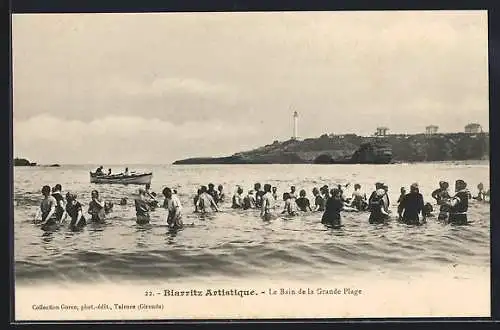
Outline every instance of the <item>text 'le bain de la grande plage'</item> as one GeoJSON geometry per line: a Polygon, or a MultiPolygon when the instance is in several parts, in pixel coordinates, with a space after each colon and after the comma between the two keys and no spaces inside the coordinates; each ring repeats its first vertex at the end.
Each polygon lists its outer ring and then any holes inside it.
{"type": "Polygon", "coordinates": [[[296,295],[341,295],[358,296],[364,294],[361,289],[345,287],[346,288],[268,288],[263,290],[247,289],[206,289],[202,290],[192,289],[187,289],[181,290],[177,289],[147,290],[144,293],[145,296],[181,297],[215,297],[234,296],[245,297],[261,295],[271,296],[296,295]]]}

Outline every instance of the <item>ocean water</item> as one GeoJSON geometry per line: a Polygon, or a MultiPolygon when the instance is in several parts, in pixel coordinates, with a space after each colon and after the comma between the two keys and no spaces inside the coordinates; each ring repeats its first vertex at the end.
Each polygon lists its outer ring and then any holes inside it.
{"type": "MultiPolygon", "coordinates": [[[[448,180],[452,186],[455,179],[464,179],[474,195],[477,191],[476,185],[481,182],[489,189],[489,164],[485,162],[448,162],[386,165],[199,165],[191,166],[153,165],[129,166],[132,171],[153,171],[152,190],[160,195],[163,187],[168,186],[176,189],[184,208],[184,229],[173,234],[165,226],[165,210],[153,211],[151,225],[136,225],[133,198],[137,186],[89,184],[89,172],[98,166],[68,165],[57,168],[39,167],[15,167],[14,172],[14,243],[16,284],[113,282],[146,280],[175,281],[217,281],[265,278],[307,281],[376,276],[403,280],[411,274],[428,274],[457,269],[482,269],[489,274],[490,254],[490,204],[471,201],[469,209],[469,226],[447,226],[430,217],[424,226],[408,226],[393,220],[385,225],[369,225],[367,213],[346,212],[342,214],[343,229],[327,229],[320,223],[321,213],[310,213],[292,218],[280,217],[270,222],[261,221],[257,210],[231,210],[229,201],[237,185],[241,185],[246,192],[255,182],[268,183],[278,187],[279,196],[292,185],[305,190],[312,202],[312,188],[327,185],[352,183],[345,193],[349,196],[354,183],[359,183],[368,196],[377,180],[388,183],[392,214],[396,214],[396,203],[400,188],[418,182],[425,200],[434,204],[430,194],[440,180],[448,180]],[[103,198],[116,204],[104,225],[88,225],[82,232],[71,232],[65,227],[49,234],[31,221],[41,200],[41,187],[46,184],[52,186],[58,183],[63,186],[63,193],[75,191],[86,212],[91,190],[97,189],[103,198]],[[221,206],[221,212],[202,218],[193,212],[192,198],[198,187],[209,182],[225,186],[227,202],[221,206]],[[119,206],[121,197],[129,198],[129,206],[119,206]]],[[[111,167],[117,172],[121,167],[111,167]]],[[[468,276],[465,271],[460,276],[468,276]]]]}

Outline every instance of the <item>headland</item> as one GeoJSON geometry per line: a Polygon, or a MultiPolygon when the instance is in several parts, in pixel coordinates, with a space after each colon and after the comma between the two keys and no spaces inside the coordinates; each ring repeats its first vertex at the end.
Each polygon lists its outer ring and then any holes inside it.
{"type": "Polygon", "coordinates": [[[418,134],[393,134],[381,136],[359,136],[355,134],[335,135],[324,134],[318,138],[292,139],[283,142],[275,141],[271,144],[248,151],[239,152],[227,157],[205,157],[177,160],[172,164],[181,165],[208,164],[381,164],[407,162],[456,161],[489,159],[489,133],[460,133],[418,134]]]}
{"type": "Polygon", "coordinates": [[[35,162],[31,162],[27,159],[23,158],[14,158],[13,165],[14,166],[26,166],[31,167],[35,166],[48,167],[60,167],[60,165],[58,164],[43,165],[39,165],[35,162]]]}

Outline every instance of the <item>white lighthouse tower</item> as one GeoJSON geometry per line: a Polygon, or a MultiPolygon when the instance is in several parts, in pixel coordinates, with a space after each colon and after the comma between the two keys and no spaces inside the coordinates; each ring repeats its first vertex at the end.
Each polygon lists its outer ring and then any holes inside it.
{"type": "Polygon", "coordinates": [[[296,111],[294,111],[293,118],[293,134],[292,138],[293,140],[297,140],[298,138],[298,112],[296,111]]]}

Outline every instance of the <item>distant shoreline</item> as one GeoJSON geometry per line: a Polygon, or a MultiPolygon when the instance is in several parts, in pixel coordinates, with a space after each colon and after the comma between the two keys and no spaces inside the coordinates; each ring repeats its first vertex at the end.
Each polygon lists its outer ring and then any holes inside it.
{"type": "Polygon", "coordinates": [[[230,156],[222,157],[199,157],[176,160],[172,165],[245,164],[363,164],[418,163],[423,163],[441,161],[458,161],[489,160],[489,133],[483,132],[481,133],[442,133],[429,135],[423,134],[398,134],[368,137],[351,134],[339,135],[325,134],[317,138],[308,138],[303,140],[293,139],[281,142],[277,140],[270,144],[248,151],[236,153],[230,156]],[[387,158],[376,150],[385,146],[389,149],[387,158]],[[358,157],[362,148],[368,156],[358,157]]]}
{"type": "Polygon", "coordinates": [[[46,164],[38,164],[35,162],[31,162],[27,159],[23,158],[14,158],[13,162],[13,166],[16,167],[60,167],[61,165],[56,163],[54,164],[44,165],[46,164]]]}
{"type": "MultiPolygon", "coordinates": [[[[174,164],[170,163],[162,163],[140,164],[129,164],[128,167],[131,168],[154,167],[171,166],[175,167],[190,166],[204,165],[205,166],[216,166],[220,165],[229,166],[239,166],[243,165],[247,166],[280,165],[315,165],[319,166],[338,165],[352,165],[350,164],[310,164],[306,163],[302,164],[277,164],[279,163],[271,164],[174,164]]],[[[466,163],[489,164],[490,160],[488,159],[470,159],[466,160],[456,160],[434,161],[425,161],[399,162],[395,162],[388,164],[363,164],[366,165],[402,165],[425,164],[457,163],[466,163]]],[[[99,166],[96,164],[58,164],[57,168],[58,167],[88,167],[93,168],[99,166]]],[[[13,166],[20,168],[49,168],[54,166],[42,164],[41,165],[31,166],[13,166]]],[[[106,166],[119,167],[124,165],[119,164],[115,165],[116,164],[110,165],[109,164],[106,166]]],[[[362,164],[356,164],[359,165],[364,165],[362,164]]]]}

